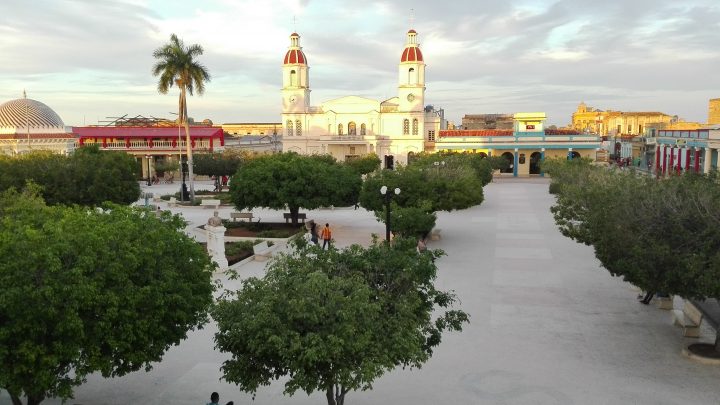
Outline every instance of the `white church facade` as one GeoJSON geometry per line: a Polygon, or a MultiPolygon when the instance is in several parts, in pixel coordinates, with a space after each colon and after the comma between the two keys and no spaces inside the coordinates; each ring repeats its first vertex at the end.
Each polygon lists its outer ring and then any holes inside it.
{"type": "Polygon", "coordinates": [[[398,66],[398,94],[384,102],[356,96],[347,96],[325,102],[317,106],[312,106],[310,100],[309,64],[299,42],[300,36],[294,32],[290,37],[290,46],[284,58],[282,70],[283,78],[282,99],[283,150],[306,154],[329,154],[341,161],[375,152],[383,162],[382,167],[391,168],[396,164],[407,164],[408,156],[424,151],[426,141],[434,141],[435,135],[445,128],[442,114],[431,108],[425,108],[425,64],[417,39],[417,32],[411,29],[407,34],[407,41],[398,66]]]}

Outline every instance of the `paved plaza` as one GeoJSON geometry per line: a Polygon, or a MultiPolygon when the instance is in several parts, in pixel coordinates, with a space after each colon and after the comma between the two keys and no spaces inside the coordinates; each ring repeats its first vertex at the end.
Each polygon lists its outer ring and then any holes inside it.
{"type": "MultiPolygon", "coordinates": [[[[681,356],[682,347],[697,340],[683,338],[680,330],[672,326],[670,312],[637,303],[637,291],[601,268],[590,247],[580,245],[560,235],[548,210],[554,198],[547,193],[547,179],[502,179],[485,187],[486,201],[480,206],[457,212],[438,214],[438,227],[442,229],[442,240],[428,243],[430,248],[444,249],[448,255],[438,260],[438,288],[455,290],[472,320],[462,333],[447,334],[431,360],[420,370],[395,370],[378,379],[371,391],[348,393],[347,404],[395,404],[400,405],[445,404],[720,404],[720,368],[698,364],[681,356]]],[[[212,323],[168,351],[163,361],[147,373],[143,371],[111,380],[92,375],[69,404],[206,404],[212,391],[219,391],[222,403],[233,399],[236,404],[326,404],[324,394],[284,396],[282,380],[260,390],[254,400],[231,384],[220,381],[220,364],[227,357],[213,349],[212,336],[216,329],[212,323]]],[[[372,233],[383,234],[385,228],[366,210],[341,209],[308,211],[308,218],[330,223],[338,246],[369,242],[372,233]]],[[[173,209],[193,222],[189,229],[205,222],[213,210],[194,207],[173,209]]],[[[265,262],[249,262],[237,268],[243,277],[262,275],[265,262]]],[[[283,219],[280,211],[254,210],[255,216],[269,223],[283,219]]],[[[227,288],[236,288],[239,283],[217,275],[227,288]]],[[[152,191],[169,192],[171,185],[151,186],[152,191]]],[[[713,340],[713,331],[704,329],[701,340],[713,340]]],[[[5,392],[0,393],[0,403],[10,403],[5,392]]],[[[231,208],[221,208],[221,216],[227,218],[231,208]]],[[[202,240],[200,232],[191,233],[202,240]]]]}

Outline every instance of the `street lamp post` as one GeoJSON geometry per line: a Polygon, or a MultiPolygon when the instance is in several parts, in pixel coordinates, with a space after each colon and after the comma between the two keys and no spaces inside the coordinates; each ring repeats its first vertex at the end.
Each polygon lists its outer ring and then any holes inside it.
{"type": "Polygon", "coordinates": [[[151,156],[149,155],[145,155],[145,157],[147,161],[147,186],[151,186],[151,180],[150,169],[151,171],[150,164],[150,160],[151,156]]]}
{"type": "MultiPolygon", "coordinates": [[[[381,196],[382,194],[385,200],[386,210],[386,240],[389,244],[390,240],[391,218],[391,212],[390,203],[392,199],[392,193],[388,193],[388,187],[383,185],[380,190],[381,196]]],[[[399,195],[401,191],[400,188],[395,188],[394,191],[395,195],[399,195]]]]}
{"type": "Polygon", "coordinates": [[[446,163],[445,161],[436,161],[433,163],[436,168],[436,174],[439,174],[440,166],[444,167],[446,163]]]}

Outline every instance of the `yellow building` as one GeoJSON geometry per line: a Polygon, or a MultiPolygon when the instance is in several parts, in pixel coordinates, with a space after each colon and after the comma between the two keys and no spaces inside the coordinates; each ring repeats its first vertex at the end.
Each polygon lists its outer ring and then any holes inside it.
{"type": "Polygon", "coordinates": [[[717,98],[709,100],[709,104],[708,125],[716,125],[720,124],[720,98],[717,98]]]}
{"type": "Polygon", "coordinates": [[[584,103],[580,103],[577,110],[572,115],[572,128],[581,132],[598,134],[604,136],[643,135],[650,126],[657,124],[669,125],[677,119],[667,114],[659,112],[626,112],[609,110],[605,111],[589,107],[584,103]]]}
{"type": "Polygon", "coordinates": [[[256,135],[280,135],[282,132],[282,124],[278,122],[279,123],[225,123],[221,125],[216,125],[216,127],[221,127],[226,134],[233,136],[256,135]]]}

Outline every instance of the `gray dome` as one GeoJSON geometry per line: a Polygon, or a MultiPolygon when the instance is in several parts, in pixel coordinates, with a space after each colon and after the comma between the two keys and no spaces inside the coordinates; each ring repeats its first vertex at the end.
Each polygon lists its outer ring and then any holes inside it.
{"type": "Polygon", "coordinates": [[[42,129],[64,129],[64,124],[60,117],[49,107],[43,103],[32,99],[25,98],[21,98],[6,102],[0,105],[0,127],[6,130],[14,128],[18,131],[22,132],[28,127],[35,130],[42,129]]]}

